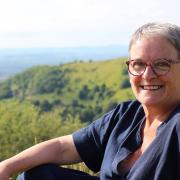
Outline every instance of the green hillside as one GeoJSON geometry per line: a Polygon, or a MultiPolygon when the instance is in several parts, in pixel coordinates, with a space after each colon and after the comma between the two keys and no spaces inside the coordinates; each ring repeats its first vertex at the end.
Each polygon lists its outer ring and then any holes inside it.
{"type": "Polygon", "coordinates": [[[0,99],[4,99],[15,98],[25,101],[29,101],[35,105],[39,107],[44,111],[50,111],[55,108],[59,107],[67,109],[69,107],[73,106],[73,108],[83,107],[84,105],[85,108],[89,106],[93,108],[100,106],[103,108],[103,113],[110,106],[120,101],[132,98],[131,90],[129,88],[129,84],[126,67],[124,61],[126,59],[117,59],[113,60],[99,62],[76,62],[68,64],[57,66],[44,66],[34,67],[22,73],[17,75],[10,79],[0,84],[0,99]]]}
{"type": "Polygon", "coordinates": [[[106,112],[113,108],[118,102],[133,98],[128,79],[127,70],[125,64],[125,59],[115,59],[98,62],[77,62],[56,66],[39,66],[31,68],[19,74],[0,83],[0,137],[0,160],[8,157],[34,144],[50,138],[70,133],[88,124],[99,117],[106,112]]]}

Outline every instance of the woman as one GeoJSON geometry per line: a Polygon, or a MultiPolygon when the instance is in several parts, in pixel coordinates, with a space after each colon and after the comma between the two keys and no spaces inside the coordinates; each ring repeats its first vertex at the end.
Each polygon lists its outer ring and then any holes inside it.
{"type": "Polygon", "coordinates": [[[180,29],[178,26],[166,23],[151,23],[141,26],[133,35],[129,47],[129,59],[127,62],[131,86],[136,99],[135,101],[129,101],[121,103],[113,110],[105,115],[100,119],[94,122],[89,126],[78,131],[70,135],[50,140],[32,147],[17,155],[0,163],[0,179],[6,180],[14,173],[25,171],[18,179],[47,179],[51,180],[60,179],[72,180],[76,179],[97,180],[121,179],[136,180],[180,180],[180,92],[180,29]],[[77,163],[83,161],[92,170],[99,173],[99,177],[92,176],[80,172],[57,167],[51,164],[59,164],[57,165],[77,163]]]}

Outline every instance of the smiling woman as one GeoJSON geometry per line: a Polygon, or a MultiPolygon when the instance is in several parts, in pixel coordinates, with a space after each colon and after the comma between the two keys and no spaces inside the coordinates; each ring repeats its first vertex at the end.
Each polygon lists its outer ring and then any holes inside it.
{"type": "Polygon", "coordinates": [[[14,173],[25,171],[17,178],[20,180],[37,180],[41,179],[46,180],[56,180],[60,179],[65,180],[121,180],[125,179],[132,180],[180,180],[180,92],[180,59],[179,55],[180,49],[180,27],[171,24],[163,23],[149,23],[139,28],[132,37],[129,48],[129,61],[127,62],[130,81],[136,100],[132,101],[126,101],[118,104],[116,108],[112,110],[85,128],[79,130],[70,135],[60,137],[40,143],[0,163],[0,179],[6,180],[14,173]],[[59,165],[73,164],[80,162],[84,162],[89,168],[95,172],[99,172],[99,176],[94,176],[78,171],[59,167],[59,165]]]}
{"type": "MultiPolygon", "coordinates": [[[[180,96],[179,92],[180,86],[180,79],[175,77],[180,77],[180,61],[178,55],[180,44],[179,42],[175,42],[175,40],[170,37],[178,38],[179,34],[175,31],[173,35],[173,31],[169,28],[169,35],[160,25],[159,27],[154,24],[154,32],[153,31],[149,32],[145,30],[152,26],[153,24],[149,24],[144,31],[141,31],[142,35],[139,32],[137,40],[133,39],[129,49],[130,57],[134,61],[128,61],[129,67],[130,76],[130,80],[132,87],[134,93],[136,97],[145,107],[153,104],[152,108],[156,108],[156,112],[159,108],[163,108],[163,111],[167,112],[175,107],[180,101],[180,96]],[[169,38],[173,39],[170,42],[169,38]]],[[[175,27],[172,26],[171,28],[175,30],[175,27]]]]}

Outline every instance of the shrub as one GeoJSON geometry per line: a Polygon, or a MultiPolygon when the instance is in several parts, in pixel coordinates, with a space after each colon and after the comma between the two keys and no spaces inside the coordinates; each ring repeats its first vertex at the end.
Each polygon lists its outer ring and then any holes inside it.
{"type": "Polygon", "coordinates": [[[131,87],[130,83],[128,78],[124,79],[120,85],[120,88],[123,89],[131,87]]]}

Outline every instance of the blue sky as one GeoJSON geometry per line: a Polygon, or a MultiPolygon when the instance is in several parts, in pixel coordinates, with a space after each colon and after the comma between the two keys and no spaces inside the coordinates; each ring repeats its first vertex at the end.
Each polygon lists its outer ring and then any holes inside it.
{"type": "Polygon", "coordinates": [[[17,48],[40,47],[63,47],[86,46],[96,46],[119,45],[127,45],[131,35],[134,30],[141,25],[148,22],[156,21],[171,22],[180,25],[180,0],[101,0],[0,0],[0,48],[17,48]]]}

